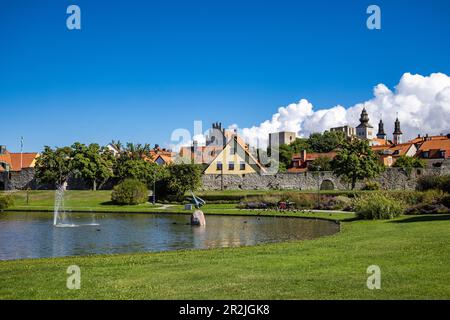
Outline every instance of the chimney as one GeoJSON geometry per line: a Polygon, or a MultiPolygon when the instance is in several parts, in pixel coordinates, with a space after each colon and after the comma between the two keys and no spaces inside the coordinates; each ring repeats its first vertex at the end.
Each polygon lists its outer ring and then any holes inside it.
{"type": "Polygon", "coordinates": [[[304,161],[305,163],[307,154],[306,150],[302,150],[301,153],[301,157],[303,163],[304,161]]]}
{"type": "Polygon", "coordinates": [[[4,145],[0,145],[0,154],[5,154],[6,152],[6,146],[4,145]]]}

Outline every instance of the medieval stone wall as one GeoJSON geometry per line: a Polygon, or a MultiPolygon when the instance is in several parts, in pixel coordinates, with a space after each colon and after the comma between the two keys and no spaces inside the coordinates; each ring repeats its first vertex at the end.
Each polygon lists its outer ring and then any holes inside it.
{"type": "Polygon", "coordinates": [[[27,168],[17,172],[18,171],[4,172],[0,175],[0,179],[2,187],[6,190],[13,190],[28,189],[28,188],[32,189],[36,189],[37,187],[35,179],[35,172],[34,168],[27,168]]]}
{"type": "MultiPolygon", "coordinates": [[[[223,189],[228,190],[268,190],[275,189],[317,190],[325,180],[324,185],[332,183],[334,189],[339,190],[344,190],[349,189],[349,185],[336,176],[331,172],[321,172],[320,174],[313,172],[306,172],[304,173],[280,173],[276,175],[261,176],[257,174],[248,174],[244,176],[232,175],[205,175],[202,177],[203,185],[203,190],[220,190],[223,184],[223,189]]],[[[415,169],[408,173],[402,169],[396,168],[389,168],[377,178],[372,180],[379,182],[382,189],[399,190],[413,190],[416,186],[417,179],[424,175],[437,175],[450,174],[450,167],[444,166],[440,168],[415,169]]],[[[360,189],[366,184],[360,181],[355,188],[360,189]]]]}
{"type": "MultiPolygon", "coordinates": [[[[234,190],[271,190],[284,189],[307,190],[315,190],[324,183],[332,184],[333,188],[339,190],[349,189],[349,185],[337,177],[331,172],[321,172],[320,174],[312,172],[306,172],[304,173],[280,173],[276,175],[268,175],[248,174],[244,176],[232,175],[203,175],[202,177],[204,190],[220,190],[223,183],[223,189],[234,190]]],[[[415,189],[418,178],[425,175],[450,175],[450,160],[446,160],[441,167],[435,168],[419,169],[415,169],[408,173],[402,169],[396,168],[389,168],[374,181],[378,181],[383,189],[400,190],[411,190],[415,189]]],[[[31,189],[44,189],[53,188],[50,186],[37,185],[35,178],[35,171],[32,167],[18,172],[0,172],[0,186],[6,190],[31,189]]],[[[69,179],[68,189],[78,190],[89,189],[88,185],[80,179],[69,179]]],[[[101,189],[110,189],[114,186],[114,181],[110,181],[101,189]]],[[[360,189],[365,185],[364,181],[357,184],[356,188],[360,189]]]]}

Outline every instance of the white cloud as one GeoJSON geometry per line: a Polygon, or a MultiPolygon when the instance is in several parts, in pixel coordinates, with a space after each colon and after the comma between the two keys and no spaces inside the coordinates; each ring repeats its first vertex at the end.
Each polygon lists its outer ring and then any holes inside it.
{"type": "MultiPolygon", "coordinates": [[[[383,84],[378,84],[373,90],[374,98],[347,108],[339,105],[328,109],[323,109],[315,111],[313,106],[308,100],[304,99],[281,108],[271,118],[256,126],[239,130],[250,145],[263,147],[267,145],[269,133],[281,131],[295,131],[301,136],[307,136],[314,132],[322,132],[332,127],[348,124],[355,127],[359,122],[359,116],[364,105],[369,113],[370,122],[376,130],[379,121],[382,116],[388,138],[392,138],[395,119],[398,115],[404,135],[404,140],[426,133],[431,134],[450,133],[450,77],[442,73],[434,73],[428,76],[416,75],[405,73],[393,92],[383,84]]],[[[236,128],[236,124],[230,127],[236,128]]]]}

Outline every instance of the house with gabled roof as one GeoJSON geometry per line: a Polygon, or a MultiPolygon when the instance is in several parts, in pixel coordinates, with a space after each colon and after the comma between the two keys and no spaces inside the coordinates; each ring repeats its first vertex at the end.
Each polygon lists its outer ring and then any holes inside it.
{"type": "Polygon", "coordinates": [[[204,170],[204,174],[208,175],[212,174],[219,175],[243,175],[256,173],[261,174],[267,171],[249,151],[247,147],[243,143],[242,139],[235,135],[226,144],[209,163],[204,170]]]}
{"type": "Polygon", "coordinates": [[[427,162],[429,166],[439,166],[446,160],[450,158],[450,138],[445,136],[442,138],[430,139],[426,140],[421,143],[417,152],[417,156],[427,162]]]}
{"type": "Polygon", "coordinates": [[[407,156],[411,157],[415,156],[417,152],[417,148],[415,144],[411,142],[396,144],[376,145],[371,147],[373,152],[377,154],[381,162],[387,167],[391,167],[400,156],[407,156]]]}
{"type": "MultiPolygon", "coordinates": [[[[35,166],[37,158],[39,157],[39,153],[35,152],[17,153],[12,153],[7,150],[5,146],[0,146],[0,190],[8,189],[11,182],[12,177],[15,178],[22,175],[22,173],[28,170],[32,170],[35,166]]],[[[34,171],[30,176],[29,173],[25,173],[27,179],[21,179],[27,183],[34,178],[34,171]]]]}
{"type": "Polygon", "coordinates": [[[34,152],[14,153],[8,152],[5,146],[0,146],[0,172],[19,171],[25,168],[34,168],[37,159],[40,153],[34,152]]]}
{"type": "Polygon", "coordinates": [[[292,157],[291,167],[287,169],[287,172],[292,173],[297,173],[309,171],[308,170],[309,165],[315,160],[321,157],[325,157],[331,160],[337,155],[337,151],[325,152],[327,153],[307,152],[306,150],[302,150],[302,153],[294,154],[292,157]]]}

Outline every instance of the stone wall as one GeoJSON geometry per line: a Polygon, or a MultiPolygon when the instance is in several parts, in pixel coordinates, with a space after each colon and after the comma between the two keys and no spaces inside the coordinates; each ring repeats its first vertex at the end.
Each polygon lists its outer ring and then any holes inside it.
{"type": "Polygon", "coordinates": [[[20,171],[3,172],[0,176],[0,183],[2,187],[6,190],[11,190],[28,189],[28,188],[32,189],[36,189],[37,185],[35,179],[35,172],[34,168],[26,168],[20,171]]]}
{"type": "MultiPolygon", "coordinates": [[[[202,179],[203,183],[203,190],[220,190],[223,184],[223,189],[234,190],[268,190],[275,189],[316,190],[324,181],[331,182],[334,188],[338,190],[344,190],[349,189],[349,185],[336,176],[331,172],[321,172],[320,174],[312,172],[307,172],[303,173],[280,173],[276,175],[268,175],[248,174],[244,176],[232,175],[203,175],[202,179]]],[[[415,169],[408,173],[402,169],[396,168],[389,168],[377,178],[372,180],[380,183],[382,189],[401,190],[411,190],[415,189],[417,180],[420,176],[427,175],[437,175],[450,174],[450,167],[446,166],[439,168],[415,169]]],[[[360,181],[355,188],[360,189],[366,184],[360,181]]]]}
{"type": "MultiPolygon", "coordinates": [[[[48,185],[40,184],[36,181],[34,168],[25,168],[20,171],[0,172],[0,190],[22,190],[30,188],[31,189],[39,189],[44,190],[51,189],[55,189],[55,185],[48,185]]],[[[83,179],[74,177],[69,177],[67,189],[70,190],[89,190],[91,187],[83,179]]],[[[112,179],[100,187],[101,189],[106,190],[112,189],[117,181],[112,179]]]]}
{"type": "MultiPolygon", "coordinates": [[[[223,182],[223,189],[234,190],[240,189],[245,190],[293,189],[300,190],[316,190],[323,181],[327,181],[332,183],[334,189],[341,190],[349,189],[349,185],[338,178],[331,172],[321,172],[319,178],[317,173],[311,172],[303,173],[280,173],[276,175],[271,175],[261,176],[257,174],[248,174],[244,176],[232,175],[223,175],[223,181],[221,175],[203,175],[202,177],[204,190],[220,190],[223,182]]],[[[403,190],[410,190],[415,189],[417,180],[420,176],[429,175],[439,175],[450,174],[450,160],[446,160],[441,167],[436,168],[418,169],[414,169],[409,174],[402,169],[396,168],[389,168],[382,174],[374,180],[380,183],[382,189],[403,190]]],[[[18,172],[0,172],[0,186],[7,190],[24,189],[47,189],[52,187],[37,184],[35,178],[35,171],[32,167],[18,172]]],[[[89,189],[86,183],[80,179],[72,178],[69,182],[68,189],[78,190],[89,189]]],[[[111,180],[101,188],[104,189],[111,189],[115,182],[111,180]]],[[[363,187],[365,183],[361,182],[355,187],[359,189],[363,187]]]]}

